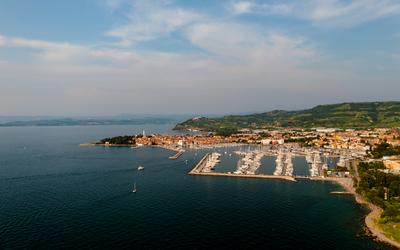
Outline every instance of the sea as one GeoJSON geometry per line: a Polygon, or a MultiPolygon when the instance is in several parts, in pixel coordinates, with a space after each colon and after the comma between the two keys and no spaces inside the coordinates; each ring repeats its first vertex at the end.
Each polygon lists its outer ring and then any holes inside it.
{"type": "MultiPolygon", "coordinates": [[[[80,147],[81,143],[93,142],[105,137],[142,133],[177,133],[171,130],[172,125],[129,125],[125,126],[70,126],[48,127],[0,127],[0,249],[393,249],[388,245],[377,242],[365,233],[364,218],[368,211],[354,201],[353,196],[332,196],[331,191],[343,190],[337,184],[328,182],[270,180],[196,176],[186,175],[208,150],[188,150],[178,160],[168,160],[173,152],[159,148],[133,148],[80,147]],[[137,193],[131,193],[135,182],[137,193]],[[144,167],[143,172],[136,169],[140,165],[144,167]]],[[[232,155],[235,148],[222,148],[223,159],[217,170],[226,171],[236,167],[236,156],[232,155]]],[[[295,172],[301,174],[308,170],[304,159],[295,158],[295,172]]],[[[268,173],[273,169],[274,160],[267,157],[262,162],[261,172],[268,173]]]]}

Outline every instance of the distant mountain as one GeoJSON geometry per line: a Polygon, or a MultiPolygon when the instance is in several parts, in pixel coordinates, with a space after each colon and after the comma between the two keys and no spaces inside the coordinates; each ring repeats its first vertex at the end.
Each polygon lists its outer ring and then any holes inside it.
{"type": "Polygon", "coordinates": [[[182,130],[195,129],[205,131],[217,131],[221,129],[259,128],[278,127],[297,127],[301,128],[320,127],[351,128],[388,127],[400,127],[400,102],[364,102],[360,103],[346,103],[326,105],[320,105],[307,110],[291,111],[277,110],[263,113],[259,113],[247,115],[232,115],[215,118],[197,117],[175,125],[175,130],[182,130]]]}
{"type": "Polygon", "coordinates": [[[121,114],[116,115],[100,116],[25,116],[0,116],[0,127],[30,126],[74,126],[81,125],[79,126],[90,125],[132,125],[155,124],[174,124],[188,119],[194,116],[189,114],[121,114]]]}
{"type": "Polygon", "coordinates": [[[93,118],[82,119],[70,118],[60,118],[56,119],[48,119],[26,120],[9,121],[0,123],[0,127],[33,126],[76,126],[81,125],[79,126],[90,125],[132,125],[155,124],[174,124],[180,120],[165,118],[142,118],[120,119],[115,119],[107,118],[109,119],[93,118]]]}

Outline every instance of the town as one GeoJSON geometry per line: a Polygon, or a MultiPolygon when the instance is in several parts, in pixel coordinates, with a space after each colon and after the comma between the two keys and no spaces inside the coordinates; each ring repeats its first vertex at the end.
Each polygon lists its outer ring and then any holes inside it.
{"type": "MultiPolygon", "coordinates": [[[[281,128],[270,130],[261,130],[241,129],[238,134],[222,135],[213,133],[183,134],[170,135],[156,134],[151,134],[147,135],[144,130],[141,134],[129,136],[120,136],[112,138],[105,138],[95,144],[105,146],[129,146],[133,147],[150,146],[157,146],[180,152],[179,156],[185,149],[194,149],[223,147],[247,144],[252,145],[258,145],[280,148],[287,151],[302,151],[304,155],[315,155],[316,150],[326,154],[338,157],[342,157],[341,160],[350,160],[354,159],[363,160],[367,160],[371,158],[381,158],[387,168],[385,171],[393,173],[400,173],[400,159],[397,155],[391,156],[373,157],[368,154],[374,147],[383,143],[396,147],[400,145],[400,133],[398,129],[392,128],[377,128],[364,130],[328,128],[296,129],[294,128],[281,128]]],[[[279,155],[277,150],[274,154],[279,155]]]]}
{"type": "Polygon", "coordinates": [[[195,150],[206,149],[203,156],[187,174],[193,176],[199,176],[241,178],[274,179],[295,182],[303,180],[320,181],[330,181],[339,184],[345,191],[331,191],[335,195],[354,195],[356,201],[368,207],[372,211],[365,217],[365,222],[371,233],[378,238],[395,246],[400,246],[394,239],[398,238],[398,226],[400,206],[399,200],[400,194],[400,134],[398,128],[344,129],[322,128],[307,129],[283,128],[271,129],[242,129],[237,133],[217,133],[192,131],[188,134],[163,135],[157,134],[146,135],[145,131],[138,135],[106,138],[95,144],[107,147],[120,146],[128,146],[134,148],[148,146],[159,147],[174,151],[175,155],[169,157],[170,160],[176,160],[187,150],[195,150]],[[237,164],[232,171],[221,171],[219,167],[223,158],[232,157],[232,155],[238,156],[237,164]],[[269,163],[274,169],[270,174],[263,173],[259,170],[262,166],[261,159],[265,157],[274,157],[275,163],[269,163]],[[295,157],[304,157],[306,164],[307,171],[301,175],[296,174],[294,161],[295,157]],[[334,164],[327,163],[333,160],[334,164]]]}

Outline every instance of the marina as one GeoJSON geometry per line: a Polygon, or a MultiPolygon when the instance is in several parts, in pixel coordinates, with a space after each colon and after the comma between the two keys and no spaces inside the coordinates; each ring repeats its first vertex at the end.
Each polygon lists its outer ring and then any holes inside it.
{"type": "MultiPolygon", "coordinates": [[[[189,173],[189,175],[216,176],[254,178],[267,179],[280,179],[294,181],[304,179],[321,181],[322,180],[331,180],[331,178],[345,177],[346,176],[334,174],[331,170],[339,166],[334,159],[340,159],[338,162],[344,166],[349,167],[354,159],[350,156],[331,151],[318,150],[314,148],[303,148],[284,145],[283,146],[271,147],[254,146],[252,147],[235,147],[230,149],[228,154],[226,147],[221,153],[218,147],[210,149],[214,150],[205,154],[197,163],[189,173]],[[236,164],[236,167],[232,170],[227,171],[228,167],[225,165],[219,167],[221,160],[224,161],[232,155],[230,152],[239,157],[236,164]],[[295,157],[304,159],[307,169],[304,169],[300,174],[295,172],[295,157]],[[264,157],[270,158],[268,169],[274,168],[272,174],[267,174],[260,171],[264,157]],[[219,170],[220,168],[226,171],[219,170]]],[[[231,164],[233,159],[224,163],[231,164]]]]}

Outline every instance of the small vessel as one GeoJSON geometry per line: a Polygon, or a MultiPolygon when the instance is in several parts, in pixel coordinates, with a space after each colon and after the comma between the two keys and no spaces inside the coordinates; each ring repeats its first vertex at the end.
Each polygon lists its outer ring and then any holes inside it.
{"type": "Polygon", "coordinates": [[[137,168],[139,171],[144,170],[144,167],[142,166],[140,166],[137,168]]]}
{"type": "Polygon", "coordinates": [[[134,184],[134,189],[133,187],[132,193],[136,193],[137,192],[136,185],[136,181],[134,184]]]}

